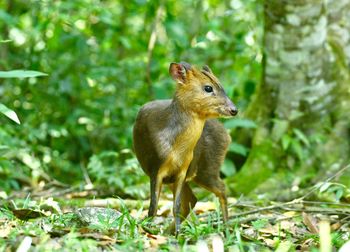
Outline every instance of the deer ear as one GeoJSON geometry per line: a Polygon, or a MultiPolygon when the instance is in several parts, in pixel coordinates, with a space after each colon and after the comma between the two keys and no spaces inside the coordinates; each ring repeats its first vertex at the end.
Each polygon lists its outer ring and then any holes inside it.
{"type": "Polygon", "coordinates": [[[207,72],[212,74],[212,72],[210,68],[208,67],[210,66],[205,65],[202,67],[202,71],[203,70],[207,72]]]}
{"type": "Polygon", "coordinates": [[[169,72],[173,79],[179,83],[182,84],[184,84],[187,76],[187,71],[191,69],[191,65],[185,62],[180,62],[182,63],[171,63],[169,67],[169,72]]]}

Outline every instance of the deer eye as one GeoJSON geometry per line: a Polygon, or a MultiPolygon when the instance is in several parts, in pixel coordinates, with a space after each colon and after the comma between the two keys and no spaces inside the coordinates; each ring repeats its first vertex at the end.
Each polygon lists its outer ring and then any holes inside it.
{"type": "Polygon", "coordinates": [[[209,93],[213,92],[213,90],[212,86],[207,85],[205,86],[204,87],[205,92],[209,93]]]}

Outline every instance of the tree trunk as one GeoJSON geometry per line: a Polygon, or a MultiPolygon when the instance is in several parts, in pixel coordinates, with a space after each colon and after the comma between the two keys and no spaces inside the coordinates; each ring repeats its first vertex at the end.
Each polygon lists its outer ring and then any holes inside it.
{"type": "Polygon", "coordinates": [[[350,57],[349,28],[344,26],[349,24],[350,5],[347,0],[334,0],[327,3],[323,0],[296,1],[292,0],[272,0],[265,1],[264,62],[263,80],[256,95],[255,99],[247,110],[246,116],[256,121],[259,126],[252,139],[252,148],[247,160],[238,174],[228,183],[233,192],[248,193],[273,175],[283,173],[288,168],[292,169],[299,168],[300,174],[312,171],[325,173],[332,163],[334,170],[349,160],[349,88],[349,61],[350,57]]]}

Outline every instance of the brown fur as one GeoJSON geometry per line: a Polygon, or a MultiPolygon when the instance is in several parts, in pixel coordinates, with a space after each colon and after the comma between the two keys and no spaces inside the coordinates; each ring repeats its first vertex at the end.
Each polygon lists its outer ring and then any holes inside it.
{"type": "Polygon", "coordinates": [[[230,137],[222,125],[216,120],[210,118],[233,116],[237,111],[233,104],[226,95],[218,80],[212,73],[209,68],[205,68],[201,71],[185,63],[176,64],[172,62],[169,71],[173,78],[178,82],[175,97],[171,100],[158,100],[147,103],[139,111],[134,127],[133,136],[135,153],[144,171],[151,178],[151,201],[149,211],[149,216],[156,215],[159,197],[163,183],[171,183],[174,195],[174,210],[175,221],[173,227],[178,234],[181,221],[180,217],[185,218],[195,205],[197,200],[187,182],[191,180],[212,192],[219,197],[223,213],[223,220],[227,221],[227,205],[224,185],[220,178],[220,167],[224,159],[230,141],[230,137]],[[204,90],[205,85],[211,85],[214,91],[210,94],[204,90]]]}

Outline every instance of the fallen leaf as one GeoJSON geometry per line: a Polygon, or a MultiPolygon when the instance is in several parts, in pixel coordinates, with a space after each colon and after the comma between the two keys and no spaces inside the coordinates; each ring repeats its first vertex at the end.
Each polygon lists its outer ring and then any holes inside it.
{"type": "Polygon", "coordinates": [[[280,226],[282,230],[286,230],[291,231],[292,228],[295,227],[296,224],[294,223],[296,222],[284,220],[280,222],[280,226]]]}
{"type": "Polygon", "coordinates": [[[165,204],[157,211],[157,215],[160,216],[166,217],[170,215],[171,215],[173,206],[173,203],[170,201],[165,204]]]}
{"type": "Polygon", "coordinates": [[[310,251],[310,249],[314,244],[314,239],[312,238],[308,238],[310,239],[306,239],[301,245],[301,251],[310,251]]]}
{"type": "Polygon", "coordinates": [[[7,225],[5,226],[0,228],[0,238],[7,238],[13,228],[9,225],[7,225]]]}
{"type": "Polygon", "coordinates": [[[337,222],[331,225],[331,230],[334,231],[338,230],[342,225],[340,222],[337,222]]]}
{"type": "Polygon", "coordinates": [[[164,236],[158,235],[156,235],[150,234],[148,232],[147,237],[150,238],[150,246],[154,248],[158,248],[161,245],[167,243],[168,238],[164,236]]]}
{"type": "Polygon", "coordinates": [[[298,215],[298,213],[294,211],[286,211],[288,212],[284,212],[283,215],[287,217],[293,217],[298,215]]]}
{"type": "Polygon", "coordinates": [[[314,234],[316,234],[318,233],[317,220],[312,216],[304,212],[302,214],[303,222],[307,227],[310,232],[314,234]]]}
{"type": "Polygon", "coordinates": [[[264,243],[268,246],[271,247],[275,247],[275,246],[277,242],[277,240],[266,238],[267,239],[263,239],[264,243]]]}
{"type": "Polygon", "coordinates": [[[13,209],[12,211],[14,215],[18,218],[22,220],[26,220],[31,219],[42,217],[47,217],[48,215],[42,211],[38,210],[28,209],[13,209]]]}
{"type": "Polygon", "coordinates": [[[84,238],[90,238],[99,241],[101,244],[101,242],[105,245],[109,245],[114,244],[118,241],[117,240],[110,237],[106,235],[99,233],[95,232],[89,233],[82,233],[78,236],[84,238]]]}
{"type": "Polygon", "coordinates": [[[194,211],[196,214],[200,214],[203,213],[210,211],[215,211],[217,207],[216,206],[214,202],[197,202],[196,207],[195,205],[194,211]]]}

